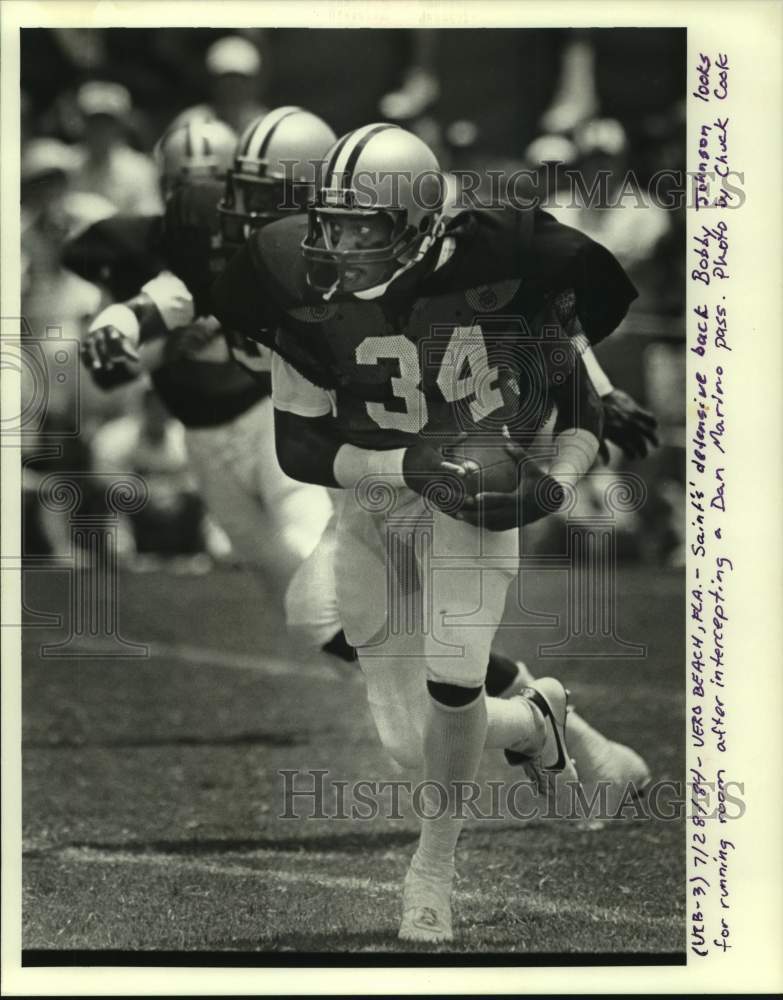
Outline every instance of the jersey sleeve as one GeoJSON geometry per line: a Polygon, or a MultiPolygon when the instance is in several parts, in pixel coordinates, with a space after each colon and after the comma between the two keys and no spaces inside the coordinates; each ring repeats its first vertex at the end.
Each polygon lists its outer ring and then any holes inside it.
{"type": "Polygon", "coordinates": [[[609,250],[577,229],[561,223],[546,211],[536,210],[532,215],[533,227],[529,240],[524,241],[523,275],[541,290],[561,298],[564,292],[570,297],[575,316],[588,343],[594,347],[614,331],[623,319],[638,293],[622,266],[609,250]]]}
{"type": "Polygon", "coordinates": [[[150,281],[143,285],[141,291],[147,294],[155,305],[166,327],[170,331],[189,324],[194,320],[195,313],[193,296],[181,279],[169,271],[163,271],[150,281]]]}
{"type": "Polygon", "coordinates": [[[329,392],[316,386],[305,378],[291,365],[277,354],[273,354],[271,363],[272,379],[272,398],[274,407],[284,412],[308,418],[315,418],[329,415],[332,411],[332,402],[329,392]]]}
{"type": "Polygon", "coordinates": [[[632,302],[638,296],[638,292],[621,265],[609,250],[594,241],[588,241],[584,246],[574,262],[572,277],[576,301],[576,309],[581,327],[591,345],[597,344],[613,332],[625,317],[632,302]]]}
{"type": "Polygon", "coordinates": [[[152,278],[165,267],[160,247],[161,216],[134,216],[118,214],[95,223],[66,244],[63,255],[64,266],[86,280],[105,287],[117,302],[135,295],[141,285],[152,278]]]}

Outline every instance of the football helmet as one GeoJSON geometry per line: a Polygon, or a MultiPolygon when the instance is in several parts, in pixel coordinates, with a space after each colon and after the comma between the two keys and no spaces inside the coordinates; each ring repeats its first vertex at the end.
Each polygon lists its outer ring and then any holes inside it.
{"type": "Polygon", "coordinates": [[[319,117],[299,107],[285,106],[258,117],[242,132],[233,165],[228,175],[225,195],[219,207],[224,234],[231,242],[238,242],[240,234],[246,235],[247,228],[257,228],[289,211],[304,210],[312,195],[317,166],[336,138],[332,129],[319,117]]]}
{"type": "MultiPolygon", "coordinates": [[[[425,143],[415,135],[393,124],[375,123],[355,130],[342,137],[328,152],[319,169],[314,200],[308,211],[308,232],[302,243],[302,252],[307,263],[309,284],[314,288],[331,293],[344,287],[348,270],[362,269],[373,276],[369,283],[376,286],[380,264],[386,283],[420,259],[439,234],[445,194],[445,183],[436,156],[425,143]],[[377,232],[385,232],[385,238],[366,247],[354,245],[342,249],[334,234],[363,219],[377,232]]],[[[352,290],[360,290],[354,277],[352,290]]]]}
{"type": "Polygon", "coordinates": [[[158,165],[164,197],[168,197],[179,184],[209,177],[224,178],[232,164],[237,144],[237,137],[234,131],[223,122],[216,119],[208,121],[193,119],[166,131],[155,147],[155,157],[158,165]]]}

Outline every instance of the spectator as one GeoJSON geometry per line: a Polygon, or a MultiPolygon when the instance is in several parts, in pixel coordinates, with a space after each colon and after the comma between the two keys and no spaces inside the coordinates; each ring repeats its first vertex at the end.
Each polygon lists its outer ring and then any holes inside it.
{"type": "Polygon", "coordinates": [[[169,415],[155,391],[150,388],[144,393],[140,412],[133,412],[104,424],[92,439],[92,463],[94,471],[105,474],[135,473],[143,477],[149,493],[148,501],[139,512],[122,519],[120,534],[122,555],[131,556],[135,553],[168,556],[192,555],[204,553],[208,529],[202,504],[189,468],[183,425],[169,415]]]}
{"type": "Polygon", "coordinates": [[[561,185],[555,205],[543,204],[560,222],[575,227],[611,250],[626,270],[639,291],[637,309],[656,313],[658,306],[654,280],[658,264],[660,246],[671,230],[670,213],[653,201],[642,188],[635,173],[630,167],[627,137],[622,125],[614,119],[594,119],[576,127],[573,141],[561,136],[544,136],[533,142],[527,152],[527,160],[533,168],[540,167],[542,160],[557,160],[567,168],[557,172],[561,185]],[[581,179],[580,186],[571,182],[575,174],[581,179]]]}
{"type": "Polygon", "coordinates": [[[132,110],[131,99],[127,90],[119,84],[91,80],[78,90],[76,101],[78,109],[84,120],[84,142],[81,152],[81,161],[73,177],[73,189],[102,195],[124,214],[153,215],[162,211],[156,169],[150,157],[131,148],[126,141],[125,126],[132,110]]]}
{"type": "Polygon", "coordinates": [[[220,38],[208,48],[205,58],[205,66],[210,80],[211,102],[188,108],[179,114],[170,125],[169,130],[189,120],[208,120],[216,118],[226,123],[239,135],[254,120],[268,110],[258,99],[260,84],[261,56],[253,43],[239,35],[220,38]]]}
{"type": "MultiPolygon", "coordinates": [[[[78,162],[78,156],[73,149],[54,139],[33,139],[25,146],[21,164],[21,196],[22,246],[25,263],[23,290],[23,312],[37,335],[42,335],[46,325],[55,324],[71,336],[79,337],[86,328],[86,324],[100,306],[101,294],[98,288],[64,268],[61,259],[64,244],[77,224],[73,211],[83,211],[85,196],[73,195],[69,190],[69,180],[78,162]]],[[[100,214],[101,206],[107,215],[113,210],[106,202],[94,195],[86,209],[94,217],[100,214]]]]}

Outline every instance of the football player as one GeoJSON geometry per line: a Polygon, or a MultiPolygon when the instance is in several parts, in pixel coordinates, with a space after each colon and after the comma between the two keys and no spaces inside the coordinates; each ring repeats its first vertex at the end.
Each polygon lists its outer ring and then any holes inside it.
{"type": "MultiPolygon", "coordinates": [[[[277,461],[269,455],[271,423],[259,405],[201,433],[194,427],[194,413],[205,410],[204,377],[229,407],[233,400],[241,411],[253,394],[246,375],[216,360],[225,356],[218,326],[206,318],[211,307],[205,288],[248,233],[279,217],[284,211],[301,210],[313,185],[309,163],[334,138],[321,121],[306,113],[284,107],[255,123],[244,135],[228,173],[225,194],[219,182],[226,169],[229,133],[223,123],[192,121],[168,130],[155,151],[168,201],[159,244],[178,277],[166,272],[145,285],[140,294],[96,318],[85,352],[94,377],[108,386],[138,371],[138,342],[163,396],[188,427],[188,444],[211,508],[228,530],[236,551],[257,562],[269,544],[257,521],[253,469],[266,476],[266,501],[282,514],[283,529],[293,533],[294,564],[309,547],[323,520],[323,496],[298,488],[288,493],[288,502],[276,503],[273,489],[279,481],[290,489],[291,480],[277,473],[277,461]],[[185,345],[203,364],[181,364],[185,345]],[[249,464],[243,482],[251,487],[237,488],[236,479],[249,464]],[[167,362],[157,368],[162,347],[167,362]],[[213,360],[205,367],[208,349],[213,360]]],[[[315,646],[350,662],[357,652],[346,640],[338,612],[334,568],[335,520],[331,520],[312,555],[299,564],[286,591],[286,611],[289,627],[311,639],[315,646]]],[[[574,750],[584,776],[591,781],[614,782],[613,801],[621,799],[628,785],[641,789],[649,778],[645,763],[631,750],[606,739],[573,712],[569,725],[574,750]]],[[[534,680],[526,666],[493,651],[489,656],[485,685],[488,695],[511,698],[534,680]]],[[[223,330],[234,359],[258,380],[264,393],[269,387],[269,351],[238,331],[223,330]]]]}
{"type": "Polygon", "coordinates": [[[83,351],[95,381],[107,388],[147,371],[170,412],[185,424],[188,453],[207,506],[228,534],[237,558],[257,566],[275,555],[286,578],[312,552],[331,514],[331,503],[325,490],[292,480],[281,471],[275,453],[268,352],[227,337],[211,313],[208,288],[249,228],[279,216],[287,198],[298,193],[335,135],[323,121],[297,107],[280,108],[250,124],[238,143],[226,124],[216,121],[191,121],[165,133],[156,150],[167,200],[164,216],[125,227],[118,216],[87,232],[70,248],[70,262],[78,272],[95,267],[110,287],[127,289],[129,272],[137,282],[135,294],[105,309],[94,319],[83,351]],[[281,160],[297,162],[302,168],[291,174],[281,160]],[[272,531],[263,531],[262,510],[272,522],[272,531]]]}
{"type": "Polygon", "coordinates": [[[357,649],[379,735],[392,756],[404,764],[424,763],[424,778],[445,795],[445,808],[422,820],[421,838],[404,882],[401,938],[419,941],[450,940],[454,850],[462,824],[457,807],[458,785],[475,777],[483,746],[503,747],[510,762],[521,765],[558,808],[577,776],[566,743],[567,693],[556,679],[544,678],[509,700],[485,697],[484,686],[491,641],[503,612],[507,589],[518,568],[518,528],[554,510],[597,457],[603,413],[581,354],[616,328],[636,294],[609,251],[540,212],[460,212],[449,218],[443,210],[443,183],[436,158],[420,139],[394,126],[377,123],[347,134],[326,154],[308,215],[281,220],[252,235],[213,288],[213,306],[224,325],[262,339],[273,349],[272,373],[278,455],[285,471],[294,478],[340,490],[336,576],[340,617],[349,643],[357,649]],[[466,437],[487,434],[512,464],[515,487],[479,492],[467,486],[474,473],[461,456],[466,437]],[[531,448],[553,412],[554,448],[545,472],[531,448]],[[413,591],[421,594],[424,619],[413,627],[401,607],[413,591]]]}

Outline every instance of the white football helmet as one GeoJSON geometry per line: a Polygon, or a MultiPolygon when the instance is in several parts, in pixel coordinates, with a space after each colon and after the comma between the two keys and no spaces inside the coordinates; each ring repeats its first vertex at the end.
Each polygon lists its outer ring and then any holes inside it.
{"type": "Polygon", "coordinates": [[[237,145],[237,137],[233,130],[223,122],[216,119],[207,121],[194,119],[166,131],[155,147],[155,157],[158,164],[163,192],[165,198],[180,184],[208,177],[225,178],[232,163],[237,145]]]}
{"type": "Polygon", "coordinates": [[[225,235],[236,243],[238,233],[250,228],[257,228],[291,211],[304,210],[311,199],[318,165],[336,137],[332,129],[319,117],[299,107],[284,106],[259,117],[249,125],[240,137],[234,162],[227,179],[225,196],[219,207],[225,235]]]}
{"type": "Polygon", "coordinates": [[[360,268],[386,264],[387,281],[419,259],[437,237],[446,188],[437,159],[427,145],[415,135],[394,125],[377,122],[346,134],[330,149],[321,165],[313,202],[309,209],[308,233],[302,244],[302,252],[308,264],[308,279],[312,287],[332,292],[342,287],[347,268],[360,268]],[[332,235],[342,219],[385,216],[388,236],[381,247],[340,249],[332,235]]]}

